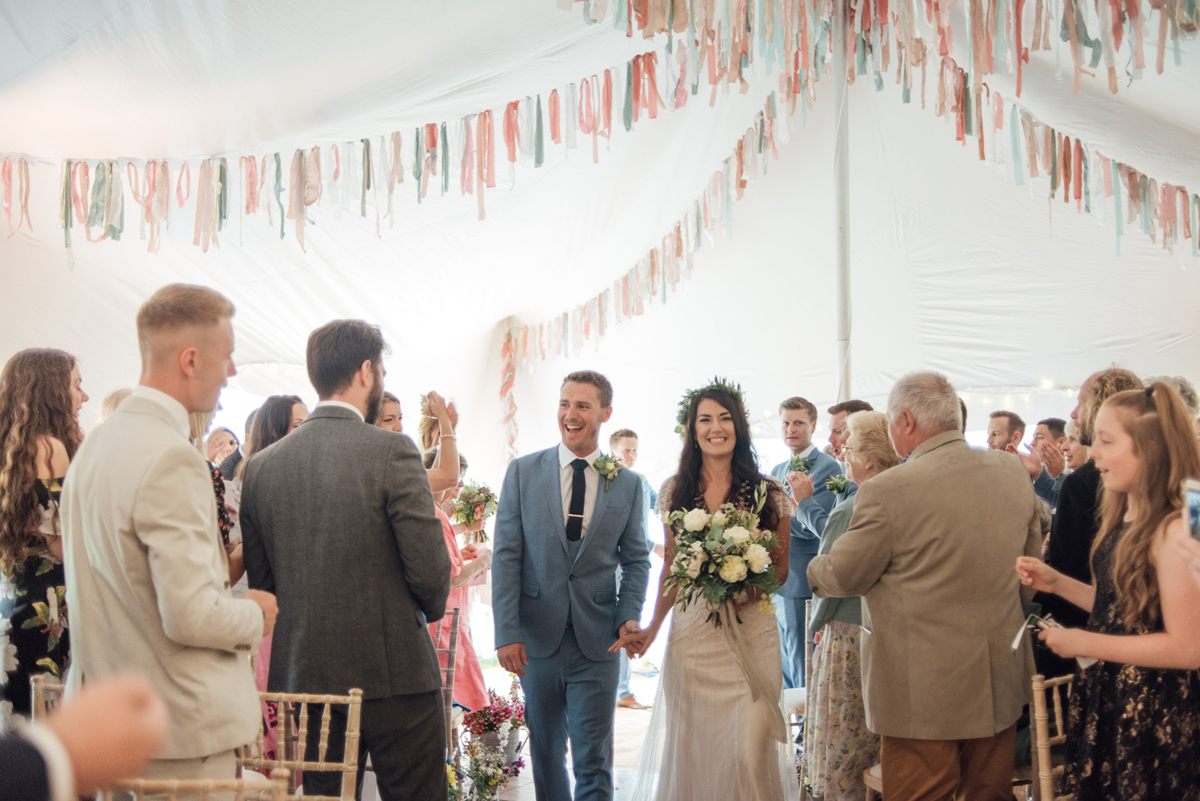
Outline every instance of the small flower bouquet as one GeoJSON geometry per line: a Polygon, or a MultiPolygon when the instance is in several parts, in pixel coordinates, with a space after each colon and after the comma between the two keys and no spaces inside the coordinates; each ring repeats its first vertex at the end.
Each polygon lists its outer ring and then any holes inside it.
{"type": "Polygon", "coordinates": [[[815,456],[803,457],[796,455],[791,458],[789,465],[789,472],[796,472],[809,474],[816,462],[815,456]]]}
{"type": "Polygon", "coordinates": [[[607,491],[612,480],[621,472],[622,466],[620,462],[613,456],[602,456],[593,461],[592,466],[605,480],[605,491],[607,491]]]}
{"type": "Polygon", "coordinates": [[[730,620],[722,618],[737,617],[732,607],[735,597],[752,589],[758,589],[767,595],[779,588],[771,561],[770,550],[778,546],[774,533],[759,529],[759,515],[767,499],[767,484],[763,481],[755,491],[753,511],[740,510],[728,503],[711,515],[703,509],[677,510],[668,514],[667,520],[675,535],[674,561],[667,583],[679,589],[677,603],[684,610],[691,602],[704,601],[710,606],[709,621],[719,628],[730,620]]]}
{"type": "Polygon", "coordinates": [[[448,765],[449,798],[455,801],[494,801],[500,791],[525,768],[524,758],[518,757],[509,763],[499,749],[490,748],[475,740],[471,740],[465,747],[463,754],[465,764],[458,766],[448,765]]]}
{"type": "Polygon", "coordinates": [[[843,493],[847,490],[850,483],[849,478],[844,475],[835,475],[827,478],[825,484],[827,489],[836,495],[843,493]]]}
{"type": "MultiPolygon", "coordinates": [[[[456,522],[468,525],[472,525],[480,520],[486,520],[495,514],[498,507],[498,499],[495,493],[485,484],[471,482],[465,486],[453,504],[453,515],[456,522]]],[[[486,543],[488,539],[487,534],[481,530],[472,533],[472,542],[486,543]]]]}
{"type": "MultiPolygon", "coordinates": [[[[464,719],[464,726],[476,738],[489,733],[499,733],[503,725],[510,722],[514,715],[513,702],[509,697],[501,696],[493,690],[489,690],[489,705],[465,714],[464,719]]],[[[524,709],[523,704],[520,711],[523,719],[524,709]]]]}

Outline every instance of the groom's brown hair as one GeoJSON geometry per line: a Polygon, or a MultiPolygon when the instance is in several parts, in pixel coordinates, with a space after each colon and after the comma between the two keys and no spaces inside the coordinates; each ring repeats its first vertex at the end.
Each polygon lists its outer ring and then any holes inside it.
{"type": "Polygon", "coordinates": [[[595,387],[599,394],[600,404],[602,408],[612,407],[613,389],[611,384],[607,378],[599,372],[588,370],[571,372],[563,379],[562,388],[568,383],[580,383],[589,384],[595,387]]]}

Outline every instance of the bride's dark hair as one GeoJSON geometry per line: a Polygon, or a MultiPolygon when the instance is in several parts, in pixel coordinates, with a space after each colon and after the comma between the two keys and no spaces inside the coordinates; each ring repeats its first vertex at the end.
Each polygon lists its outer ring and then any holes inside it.
{"type": "MultiPolygon", "coordinates": [[[[751,494],[761,481],[767,480],[773,494],[782,491],[777,483],[761,474],[757,467],[757,455],[752,443],[747,413],[740,399],[721,389],[707,389],[694,395],[682,433],[683,447],[677,472],[667,483],[664,493],[667,497],[664,511],[684,510],[692,508],[696,498],[705,491],[699,479],[703,456],[697,442],[696,433],[697,411],[701,401],[707,399],[717,402],[731,414],[736,439],[731,464],[732,482],[725,502],[735,502],[743,488],[750,486],[751,494]]],[[[772,497],[764,506],[759,516],[762,530],[774,530],[779,522],[776,499],[772,497]]]]}

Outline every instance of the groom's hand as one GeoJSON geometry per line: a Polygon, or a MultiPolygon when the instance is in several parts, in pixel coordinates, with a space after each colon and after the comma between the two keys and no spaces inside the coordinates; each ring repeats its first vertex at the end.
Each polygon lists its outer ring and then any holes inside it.
{"type": "MultiPolygon", "coordinates": [[[[628,635],[636,634],[640,632],[639,622],[636,620],[630,620],[623,623],[618,632],[620,638],[624,638],[628,635]]],[[[624,647],[628,657],[633,658],[636,656],[634,643],[630,643],[624,647]]]]}
{"type": "Polygon", "coordinates": [[[513,643],[499,647],[497,651],[497,656],[501,666],[509,672],[523,677],[525,673],[524,667],[528,665],[528,660],[524,643],[513,643]]]}

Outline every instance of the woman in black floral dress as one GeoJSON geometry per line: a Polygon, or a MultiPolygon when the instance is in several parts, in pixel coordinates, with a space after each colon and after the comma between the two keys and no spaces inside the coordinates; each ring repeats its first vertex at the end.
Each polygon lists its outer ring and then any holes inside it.
{"type": "Polygon", "coordinates": [[[1060,657],[1091,657],[1100,661],[1077,669],[1068,724],[1063,792],[1074,793],[1077,801],[1200,801],[1200,588],[1190,580],[1186,563],[1176,558],[1167,540],[1183,529],[1181,481],[1200,477],[1200,454],[1192,437],[1191,421],[1176,391],[1163,382],[1156,382],[1144,390],[1123,391],[1107,400],[1097,416],[1091,454],[1102,477],[1101,536],[1092,552],[1093,585],[1076,581],[1031,558],[1019,559],[1017,567],[1024,584],[1059,595],[1091,613],[1086,629],[1057,628],[1039,635],[1060,657]]]}
{"type": "Polygon", "coordinates": [[[80,407],[89,397],[82,391],[80,374],[74,358],[61,350],[31,349],[14,354],[0,374],[0,601],[0,634],[6,634],[3,657],[4,686],[1,718],[14,713],[28,716],[31,711],[30,676],[46,673],[61,679],[70,664],[68,621],[58,513],[58,502],[67,468],[83,437],[77,421],[80,407]]]}

